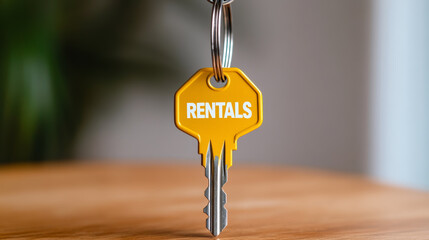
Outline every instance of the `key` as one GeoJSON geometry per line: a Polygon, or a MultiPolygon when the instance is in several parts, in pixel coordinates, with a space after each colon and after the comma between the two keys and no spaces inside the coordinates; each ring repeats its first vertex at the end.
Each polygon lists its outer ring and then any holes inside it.
{"type": "Polygon", "coordinates": [[[239,68],[223,68],[224,73],[227,79],[225,86],[217,88],[211,84],[210,80],[213,76],[213,68],[204,68],[197,71],[175,94],[175,124],[181,130],[197,139],[199,144],[198,152],[201,156],[202,165],[205,169],[205,175],[208,180],[208,186],[204,193],[209,202],[203,211],[207,214],[206,227],[216,237],[227,225],[226,195],[222,188],[227,180],[227,169],[232,166],[232,151],[237,149],[237,142],[238,138],[252,131],[260,126],[263,120],[262,107],[262,95],[259,90],[239,68]]]}

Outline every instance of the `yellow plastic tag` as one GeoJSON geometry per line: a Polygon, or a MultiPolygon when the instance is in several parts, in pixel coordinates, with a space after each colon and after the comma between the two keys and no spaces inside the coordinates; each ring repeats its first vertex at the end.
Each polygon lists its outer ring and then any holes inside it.
{"type": "Polygon", "coordinates": [[[203,68],[198,71],[176,92],[175,99],[175,121],[176,125],[179,129],[196,138],[199,143],[199,153],[202,154],[202,165],[206,167],[206,156],[209,146],[211,145],[214,156],[220,156],[224,150],[225,163],[229,168],[232,164],[232,151],[237,149],[237,139],[257,128],[261,125],[263,120],[262,101],[262,95],[259,90],[239,68],[224,68],[223,71],[227,78],[227,82],[225,86],[221,88],[214,87],[210,82],[213,72],[213,68],[203,68]]]}

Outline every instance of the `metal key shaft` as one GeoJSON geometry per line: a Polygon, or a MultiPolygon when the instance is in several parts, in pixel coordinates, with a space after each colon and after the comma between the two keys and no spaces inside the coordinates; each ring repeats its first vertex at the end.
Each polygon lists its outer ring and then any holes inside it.
{"type": "Polygon", "coordinates": [[[226,195],[222,188],[227,180],[227,167],[225,163],[225,152],[223,149],[221,156],[214,156],[212,151],[211,143],[208,149],[206,163],[205,175],[208,179],[208,186],[205,191],[205,195],[208,200],[208,205],[204,208],[204,212],[208,215],[206,222],[207,229],[211,232],[213,236],[218,236],[222,230],[226,227],[227,223],[227,211],[225,207],[226,201],[226,195]]]}

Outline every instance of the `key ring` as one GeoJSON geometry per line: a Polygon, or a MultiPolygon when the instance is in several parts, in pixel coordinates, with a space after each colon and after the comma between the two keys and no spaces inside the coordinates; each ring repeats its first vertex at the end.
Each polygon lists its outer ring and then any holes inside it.
{"type": "MultiPolygon", "coordinates": [[[[232,3],[234,0],[222,0],[222,3],[223,5],[232,3]]],[[[214,0],[208,0],[208,2],[213,3],[214,3],[214,0]]]]}
{"type": "Polygon", "coordinates": [[[226,79],[222,69],[223,67],[228,68],[231,66],[233,47],[232,20],[231,8],[230,4],[234,0],[207,0],[213,4],[211,22],[211,50],[212,60],[214,75],[215,80],[224,82],[226,79]],[[222,9],[224,16],[224,45],[222,63],[220,59],[220,47],[221,29],[221,25],[222,9]]]}

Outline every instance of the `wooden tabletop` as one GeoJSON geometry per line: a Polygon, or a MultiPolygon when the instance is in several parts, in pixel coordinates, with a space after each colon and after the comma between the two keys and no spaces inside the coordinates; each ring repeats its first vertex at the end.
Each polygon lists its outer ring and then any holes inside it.
{"type": "MultiPolygon", "coordinates": [[[[203,192],[207,185],[203,167],[195,166],[126,165],[66,164],[27,166],[10,166],[0,168],[0,239],[207,239],[212,237],[205,227],[206,215],[201,211],[206,204],[203,192]]],[[[270,168],[234,166],[229,171],[229,180],[225,186],[228,197],[227,208],[229,212],[228,225],[218,238],[222,239],[375,239],[429,239],[429,193],[380,185],[359,177],[318,171],[277,167],[270,168]]]]}

